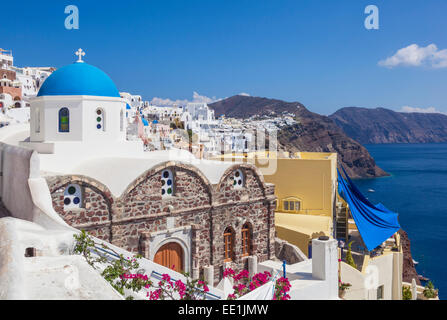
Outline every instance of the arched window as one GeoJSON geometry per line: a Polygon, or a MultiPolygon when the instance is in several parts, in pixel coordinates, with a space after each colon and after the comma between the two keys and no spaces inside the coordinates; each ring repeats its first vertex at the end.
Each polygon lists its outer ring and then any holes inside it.
{"type": "Polygon", "coordinates": [[[301,200],[297,198],[293,197],[289,197],[291,198],[287,198],[282,201],[282,207],[283,211],[294,212],[299,212],[302,208],[301,200]]]}
{"type": "Polygon", "coordinates": [[[66,188],[64,192],[64,210],[68,210],[72,209],[81,208],[82,206],[82,190],[80,186],[76,184],[71,184],[66,187],[66,188]]]}
{"type": "Polygon", "coordinates": [[[105,126],[104,122],[105,118],[105,114],[102,108],[97,108],[96,111],[96,129],[100,131],[105,131],[105,126]]]}
{"type": "Polygon", "coordinates": [[[251,247],[250,226],[248,223],[247,223],[245,223],[242,228],[241,232],[242,238],[242,256],[248,256],[250,255],[251,247]]]}
{"type": "Polygon", "coordinates": [[[59,110],[59,132],[69,132],[69,109],[65,107],[59,110]]]}
{"type": "Polygon", "coordinates": [[[235,189],[238,189],[243,188],[244,184],[244,176],[242,170],[238,169],[240,170],[236,170],[233,177],[233,185],[235,189]]]}
{"type": "Polygon", "coordinates": [[[162,173],[161,179],[162,187],[161,192],[164,197],[172,196],[174,192],[174,188],[173,184],[174,184],[173,174],[171,170],[164,170],[162,173]]]}
{"type": "Polygon", "coordinates": [[[124,114],[122,109],[120,112],[120,131],[122,132],[124,129],[124,114]]]}
{"type": "Polygon", "coordinates": [[[228,262],[232,261],[233,255],[233,250],[234,238],[232,229],[229,227],[227,227],[224,232],[224,262],[228,262]]]}

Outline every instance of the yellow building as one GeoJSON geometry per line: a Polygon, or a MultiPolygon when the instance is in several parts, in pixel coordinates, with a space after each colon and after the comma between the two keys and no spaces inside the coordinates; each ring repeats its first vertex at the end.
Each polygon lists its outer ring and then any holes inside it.
{"type": "Polygon", "coordinates": [[[243,154],[227,154],[214,158],[224,161],[242,161],[252,163],[260,169],[266,182],[275,184],[275,194],[277,198],[277,208],[275,218],[276,231],[278,237],[298,246],[305,254],[309,256],[309,245],[312,239],[322,235],[333,236],[333,218],[335,214],[337,177],[337,153],[321,153],[299,152],[294,154],[292,158],[273,152],[268,151],[243,154]]]}

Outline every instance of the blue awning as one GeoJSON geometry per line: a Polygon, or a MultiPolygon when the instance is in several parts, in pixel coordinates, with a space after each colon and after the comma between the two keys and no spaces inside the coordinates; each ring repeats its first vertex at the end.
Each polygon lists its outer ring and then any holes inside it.
{"type": "Polygon", "coordinates": [[[394,234],[401,228],[398,219],[398,214],[393,212],[385,207],[383,204],[374,205],[362,194],[349,177],[342,166],[346,181],[338,170],[338,187],[340,196],[348,203],[350,211],[362,238],[369,251],[372,251],[394,234]]]}
{"type": "Polygon", "coordinates": [[[131,108],[129,104],[126,104],[126,109],[128,110],[132,109],[131,108]]]}

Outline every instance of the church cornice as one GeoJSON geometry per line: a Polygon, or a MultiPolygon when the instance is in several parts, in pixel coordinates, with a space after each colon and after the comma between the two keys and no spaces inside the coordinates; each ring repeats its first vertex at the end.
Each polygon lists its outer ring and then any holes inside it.
{"type": "Polygon", "coordinates": [[[98,101],[119,102],[126,103],[126,100],[120,97],[109,97],[101,96],[79,95],[52,95],[50,96],[44,96],[36,97],[31,99],[31,102],[62,101],[77,101],[81,100],[88,101],[98,101]]]}

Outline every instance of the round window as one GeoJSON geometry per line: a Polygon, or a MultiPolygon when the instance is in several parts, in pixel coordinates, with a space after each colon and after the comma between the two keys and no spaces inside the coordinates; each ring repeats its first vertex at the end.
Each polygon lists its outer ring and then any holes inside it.
{"type": "Polygon", "coordinates": [[[234,174],[233,179],[233,184],[234,188],[242,188],[244,183],[244,176],[241,170],[237,170],[234,174]]]}
{"type": "Polygon", "coordinates": [[[173,178],[173,174],[170,170],[166,170],[162,172],[161,179],[161,189],[162,196],[169,196],[173,195],[173,186],[174,182],[173,178]]]}

